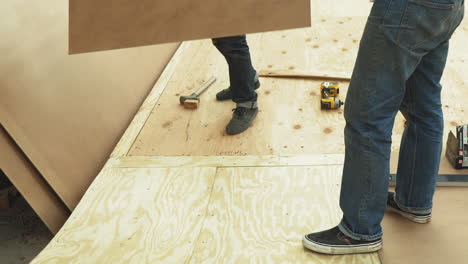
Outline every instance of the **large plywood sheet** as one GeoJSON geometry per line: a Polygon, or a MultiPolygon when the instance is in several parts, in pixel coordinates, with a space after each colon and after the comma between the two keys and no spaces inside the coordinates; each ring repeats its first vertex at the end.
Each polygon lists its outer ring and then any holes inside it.
{"type": "Polygon", "coordinates": [[[187,40],[235,35],[249,33],[301,27],[310,26],[310,0],[291,0],[287,1],[275,0],[207,0],[203,1],[185,0],[141,0],[137,1],[119,0],[70,0],[70,53],[76,53],[130,47],[187,40]]]}
{"type": "MultiPolygon", "coordinates": [[[[208,40],[190,42],[186,45],[177,65],[170,79],[165,82],[166,87],[152,110],[152,114],[145,120],[145,124],[128,155],[139,156],[259,155],[289,154],[293,155],[332,154],[344,153],[344,142],[343,131],[345,124],[342,110],[334,111],[321,111],[320,106],[319,81],[295,79],[261,78],[262,85],[258,91],[259,97],[259,114],[252,127],[241,135],[229,136],[224,133],[225,127],[232,115],[231,110],[235,105],[231,102],[219,102],[215,100],[215,94],[229,85],[228,69],[225,61],[208,40]],[[213,75],[220,79],[202,95],[200,107],[196,110],[188,110],[178,105],[178,96],[189,94],[213,75]]],[[[351,76],[366,17],[323,17],[317,21],[311,29],[300,29],[251,35],[249,41],[255,67],[259,70],[286,70],[290,71],[319,73],[337,76],[351,76]]],[[[450,55],[443,81],[443,106],[447,130],[458,124],[468,123],[468,115],[464,114],[468,109],[465,99],[468,95],[468,68],[465,62],[468,58],[463,46],[468,37],[468,25],[465,21],[453,37],[450,55]]],[[[398,152],[404,125],[404,118],[399,114],[394,125],[392,151],[398,152]]],[[[340,97],[346,101],[347,82],[341,82],[342,91],[340,97]]]]}
{"type": "Polygon", "coordinates": [[[130,263],[141,264],[162,263],[173,264],[187,263],[191,256],[201,228],[203,223],[217,168],[173,169],[162,168],[158,169],[116,169],[110,168],[103,170],[93,183],[81,202],[64,227],[32,263],[98,263],[103,264],[130,263]]]}
{"type": "Polygon", "coordinates": [[[0,25],[0,34],[3,38],[0,42],[0,122],[8,131],[31,161],[70,209],[74,208],[104,163],[178,45],[172,44],[127,50],[72,56],[68,56],[68,2],[60,0],[43,1],[34,0],[30,1],[0,1],[0,11],[2,18],[0,25]]]}
{"type": "Polygon", "coordinates": [[[343,166],[316,166],[318,167],[248,168],[227,168],[219,169],[217,174],[203,227],[200,233],[190,264],[210,263],[300,263],[355,264],[361,263],[372,264],[380,264],[377,253],[335,256],[314,253],[302,247],[302,236],[308,233],[325,230],[337,224],[341,218],[341,212],[338,206],[340,175],[343,166]]]}
{"type": "Polygon", "coordinates": [[[306,233],[325,229],[339,221],[341,215],[338,205],[339,186],[341,166],[317,166],[313,167],[227,168],[219,169],[213,168],[106,168],[96,179],[64,227],[32,263],[163,263],[167,264],[192,263],[283,263],[380,264],[377,253],[345,256],[330,256],[314,253],[304,249],[301,243],[302,236],[306,233]]]}

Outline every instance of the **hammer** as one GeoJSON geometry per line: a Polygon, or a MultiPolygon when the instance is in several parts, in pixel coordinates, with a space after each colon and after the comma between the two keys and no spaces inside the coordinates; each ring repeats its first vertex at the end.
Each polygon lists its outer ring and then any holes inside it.
{"type": "Polygon", "coordinates": [[[199,96],[209,87],[216,81],[216,77],[213,77],[203,84],[201,88],[194,93],[189,96],[182,96],[179,98],[180,104],[184,105],[184,107],[190,109],[194,109],[198,108],[198,103],[199,105],[200,100],[199,96]]]}

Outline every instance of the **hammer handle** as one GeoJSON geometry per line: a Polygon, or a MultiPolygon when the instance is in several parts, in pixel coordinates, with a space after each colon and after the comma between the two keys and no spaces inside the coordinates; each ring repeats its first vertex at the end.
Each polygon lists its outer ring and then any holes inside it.
{"type": "Polygon", "coordinates": [[[216,77],[212,77],[212,78],[208,80],[208,81],[204,83],[200,89],[195,92],[195,95],[198,97],[199,96],[209,87],[216,81],[216,77]]]}

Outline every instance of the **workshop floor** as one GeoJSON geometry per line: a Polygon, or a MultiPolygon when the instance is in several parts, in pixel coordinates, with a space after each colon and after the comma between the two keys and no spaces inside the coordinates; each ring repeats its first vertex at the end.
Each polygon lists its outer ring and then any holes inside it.
{"type": "Polygon", "coordinates": [[[5,264],[19,264],[28,263],[49,243],[53,236],[47,228],[23,198],[19,197],[12,205],[12,208],[5,210],[0,210],[0,263],[5,264]]]}

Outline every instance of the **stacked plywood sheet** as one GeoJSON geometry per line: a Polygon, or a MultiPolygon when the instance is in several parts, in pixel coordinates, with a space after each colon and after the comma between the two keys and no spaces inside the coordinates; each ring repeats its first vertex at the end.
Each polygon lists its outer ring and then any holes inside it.
{"type": "Polygon", "coordinates": [[[68,2],[56,0],[46,2],[35,1],[1,1],[0,6],[1,14],[0,33],[2,37],[0,44],[0,124],[3,128],[2,133],[2,146],[10,146],[1,149],[1,167],[52,231],[56,232],[63,223],[70,211],[73,210],[90,184],[106,161],[110,153],[179,44],[171,44],[142,48],[73,56],[68,55],[68,2]],[[56,205],[54,201],[59,201],[61,205],[56,205]],[[41,192],[42,198],[36,192],[41,192]]]}

